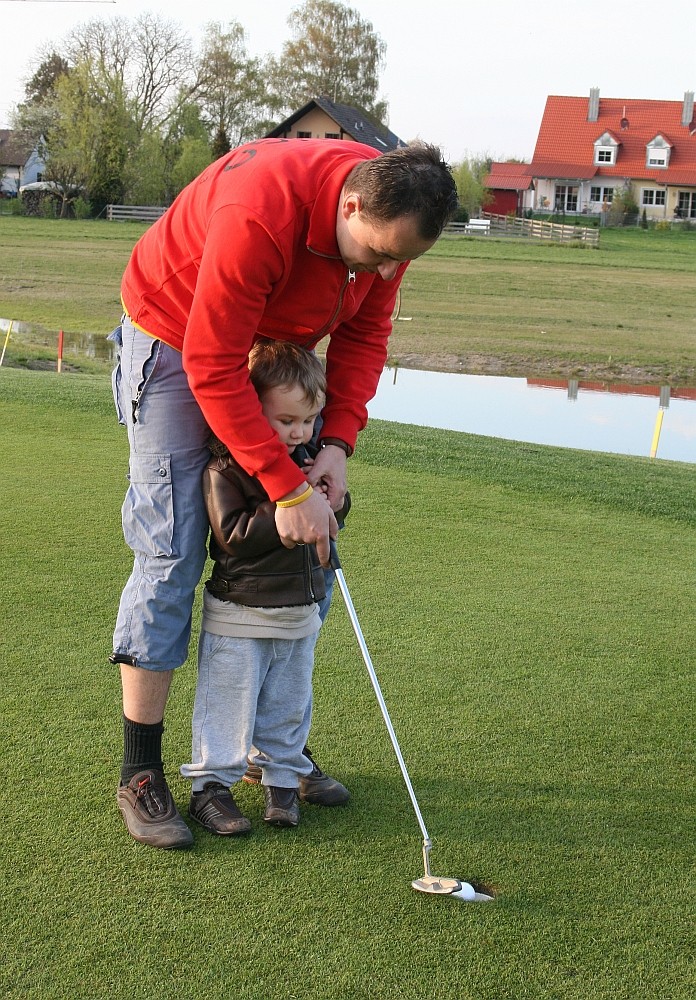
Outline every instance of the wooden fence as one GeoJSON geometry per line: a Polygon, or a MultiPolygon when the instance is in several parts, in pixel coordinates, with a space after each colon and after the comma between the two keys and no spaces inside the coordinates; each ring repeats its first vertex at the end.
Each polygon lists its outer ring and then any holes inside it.
{"type": "Polygon", "coordinates": [[[125,205],[107,204],[107,221],[128,221],[153,222],[162,216],[166,210],[166,207],[154,206],[145,206],[125,205]]]}
{"type": "MultiPolygon", "coordinates": [[[[558,224],[540,220],[530,219],[484,212],[483,217],[490,222],[490,234],[551,241],[560,243],[577,242],[594,247],[599,245],[600,232],[598,228],[558,224]]],[[[451,223],[444,232],[475,235],[474,231],[465,223],[451,223]]]]}

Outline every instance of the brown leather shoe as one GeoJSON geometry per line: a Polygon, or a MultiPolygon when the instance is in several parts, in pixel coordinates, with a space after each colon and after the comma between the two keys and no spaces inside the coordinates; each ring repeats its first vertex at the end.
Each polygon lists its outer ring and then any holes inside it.
{"type": "Polygon", "coordinates": [[[246,833],[251,830],[251,823],[240,811],[229,789],[220,783],[210,782],[205,785],[203,791],[191,795],[189,807],[189,815],[194,820],[210,831],[223,836],[228,836],[246,833]]]}
{"type": "Polygon", "coordinates": [[[269,824],[281,827],[296,827],[300,821],[299,801],[296,790],[292,788],[284,788],[273,786],[263,786],[266,805],[263,819],[269,824]]]}
{"type": "Polygon", "coordinates": [[[193,843],[193,835],[179,814],[168,787],[163,771],[154,769],[137,773],[126,785],[121,785],[117,790],[117,798],[118,806],[128,831],[135,840],[150,846],[166,849],[188,847],[193,843]]]}

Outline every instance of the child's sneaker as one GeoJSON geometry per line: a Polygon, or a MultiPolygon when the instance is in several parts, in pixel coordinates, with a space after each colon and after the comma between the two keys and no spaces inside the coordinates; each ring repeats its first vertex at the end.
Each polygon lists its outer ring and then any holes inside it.
{"type": "Polygon", "coordinates": [[[296,827],[299,823],[300,819],[299,802],[296,790],[292,788],[284,788],[273,786],[263,786],[266,806],[263,818],[267,823],[281,827],[296,827]]]}
{"type": "MultiPolygon", "coordinates": [[[[300,778],[298,791],[299,799],[310,804],[326,806],[332,806],[344,804],[349,800],[350,794],[347,788],[336,779],[322,771],[314,759],[309,747],[305,746],[302,754],[312,763],[312,770],[309,775],[300,778]]],[[[262,766],[267,759],[262,752],[256,751],[255,755],[247,758],[248,766],[242,780],[250,784],[260,784],[262,780],[262,766]]]]}
{"type": "Polygon", "coordinates": [[[189,814],[191,818],[210,831],[223,836],[235,835],[249,832],[251,828],[251,823],[240,811],[230,791],[222,783],[210,782],[205,785],[202,792],[192,793],[189,805],[189,814]]]}

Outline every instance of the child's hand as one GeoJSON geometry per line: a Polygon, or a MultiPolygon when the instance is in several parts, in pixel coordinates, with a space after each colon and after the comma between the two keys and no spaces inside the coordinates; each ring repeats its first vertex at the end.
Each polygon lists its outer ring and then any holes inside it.
{"type": "MultiPolygon", "coordinates": [[[[328,487],[324,482],[320,482],[314,485],[314,491],[327,496],[328,494],[328,487]]],[[[314,464],[314,458],[308,457],[303,460],[303,471],[308,474],[314,464]]]]}

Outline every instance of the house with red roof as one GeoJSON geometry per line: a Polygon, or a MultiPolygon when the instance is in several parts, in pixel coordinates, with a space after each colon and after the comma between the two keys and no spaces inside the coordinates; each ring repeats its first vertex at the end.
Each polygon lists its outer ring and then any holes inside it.
{"type": "MultiPolygon", "coordinates": [[[[651,219],[696,219],[696,122],[693,91],[686,92],[682,101],[643,100],[618,98],[600,98],[599,89],[593,87],[588,98],[548,96],[532,161],[517,178],[518,209],[550,210],[571,215],[599,214],[610,206],[616,193],[629,188],[641,212],[651,219]]],[[[497,197],[499,191],[510,190],[512,164],[494,163],[484,183],[497,197]]]]}
{"type": "Polygon", "coordinates": [[[531,164],[515,162],[491,162],[491,172],[483,180],[483,185],[490,192],[490,200],[485,205],[485,210],[493,214],[506,215],[522,215],[525,208],[532,208],[533,202],[534,183],[529,171],[531,164]]]}

